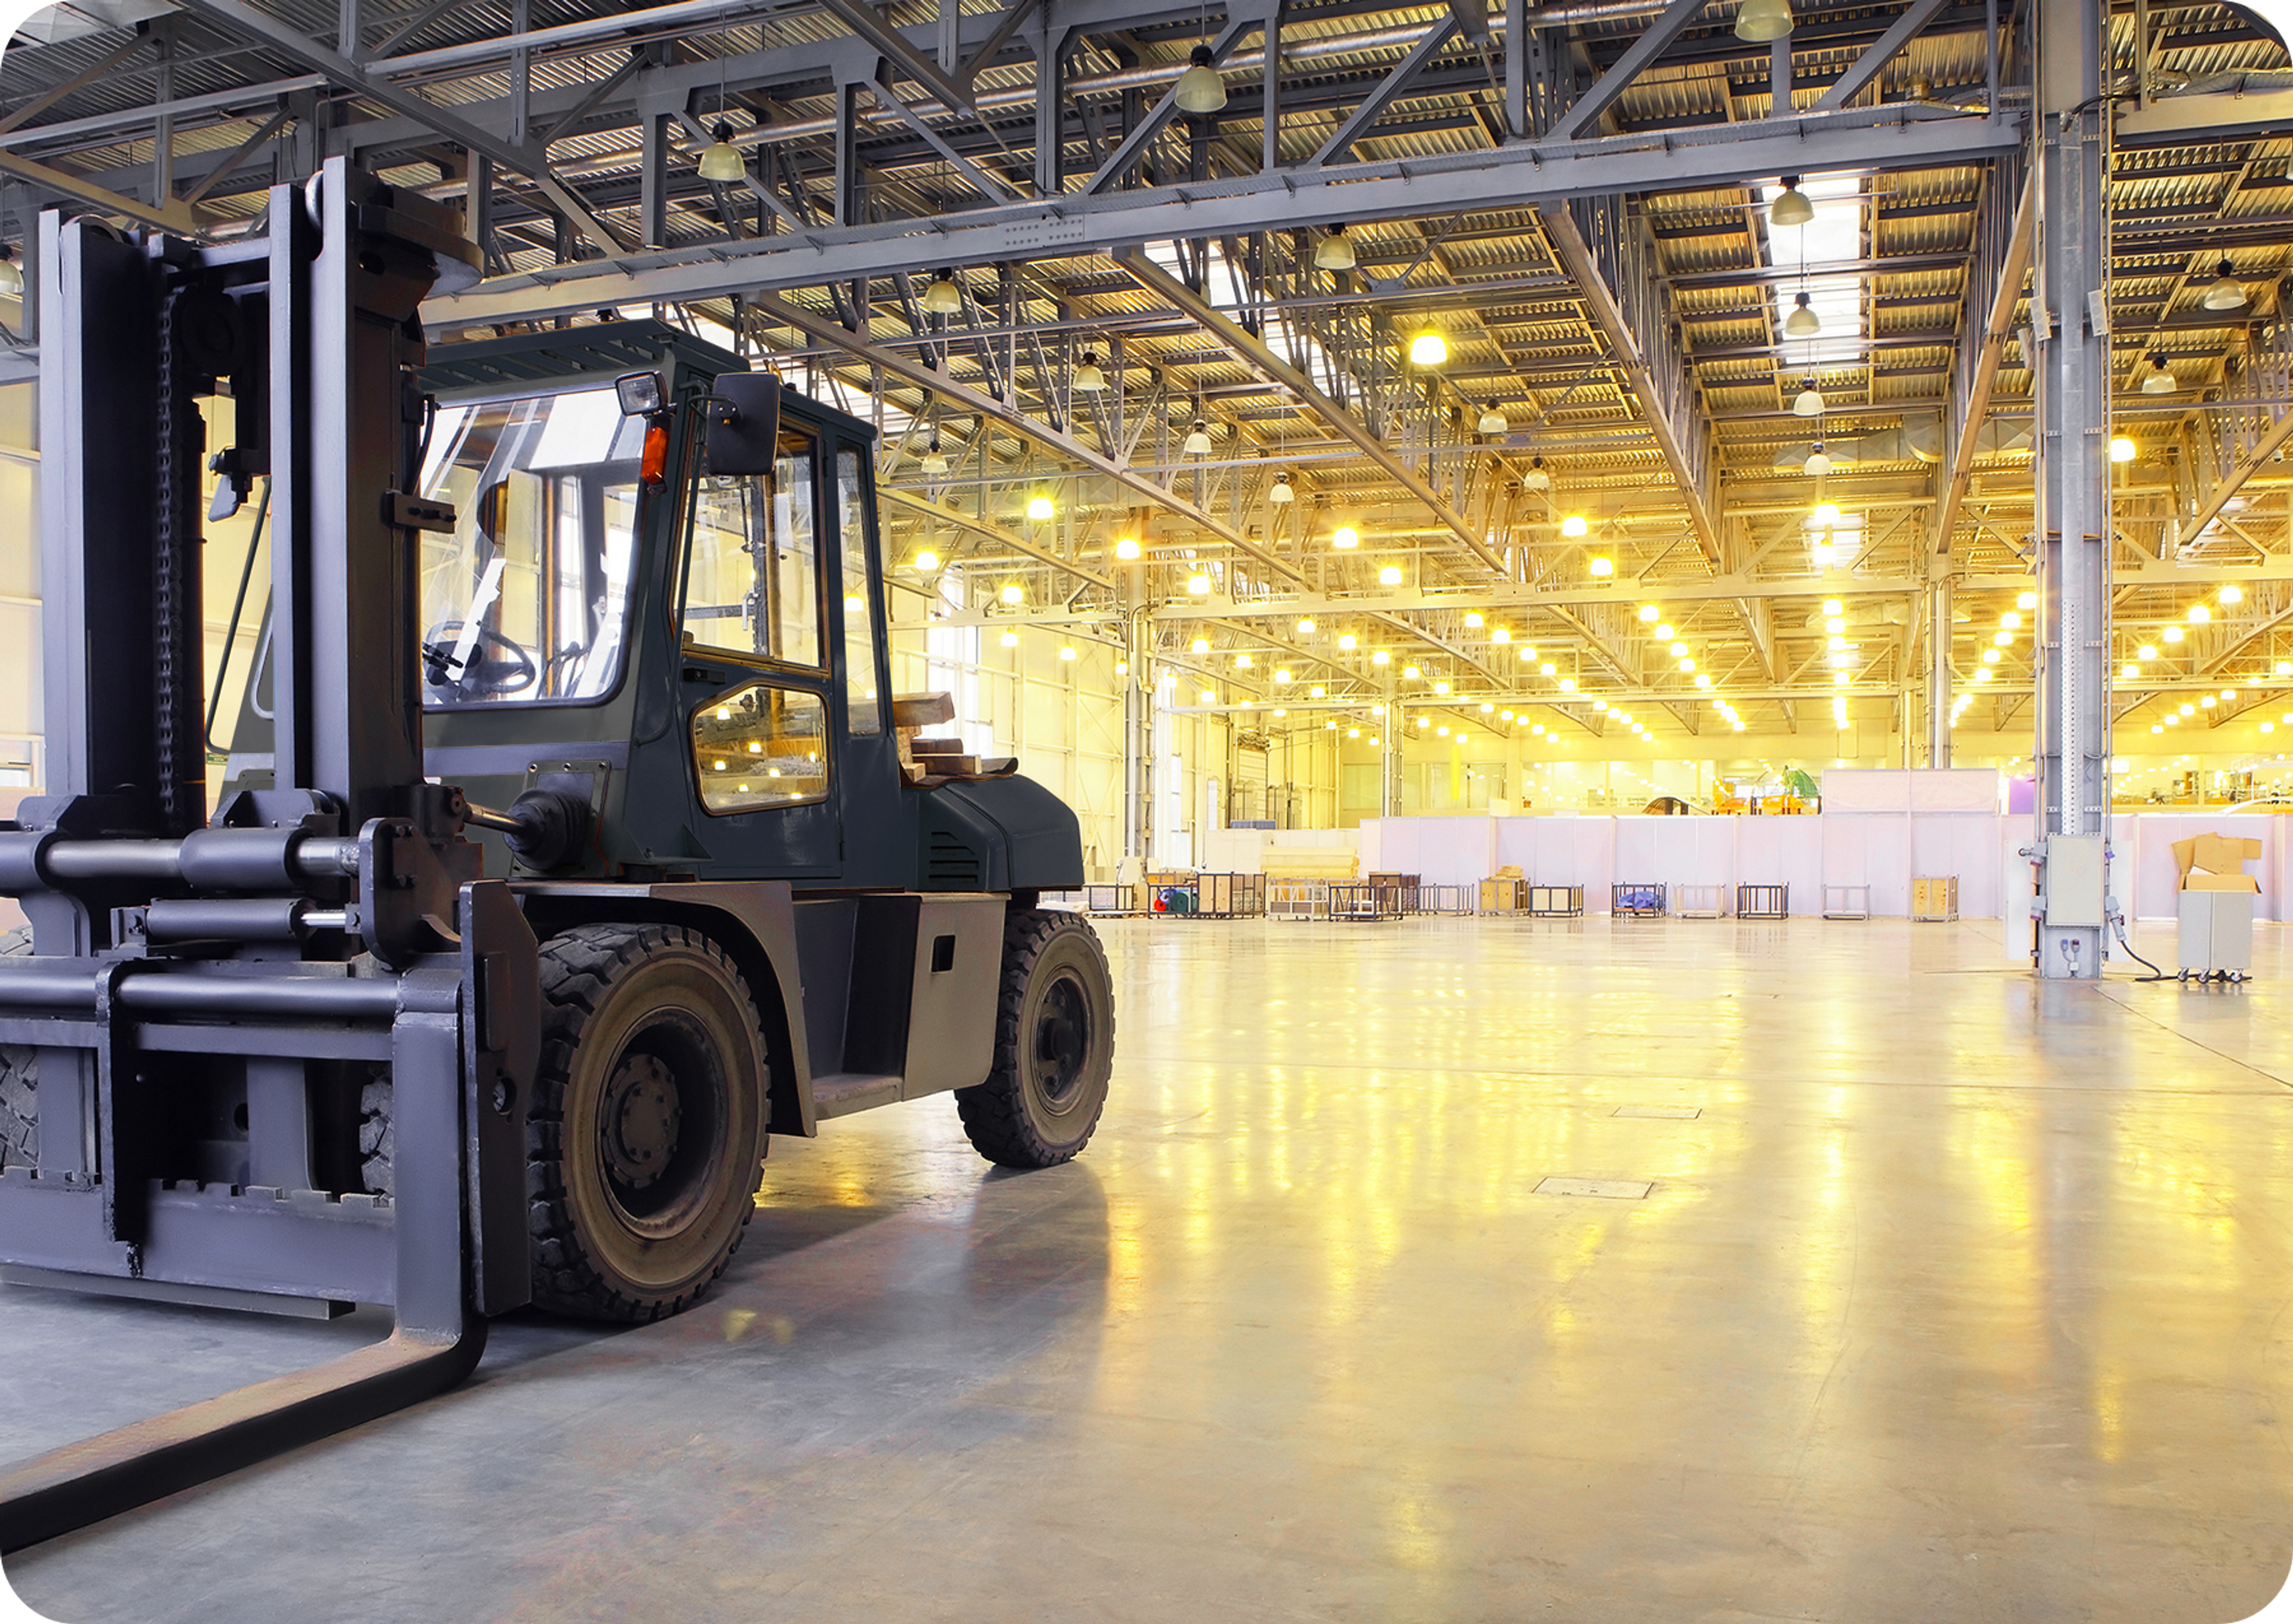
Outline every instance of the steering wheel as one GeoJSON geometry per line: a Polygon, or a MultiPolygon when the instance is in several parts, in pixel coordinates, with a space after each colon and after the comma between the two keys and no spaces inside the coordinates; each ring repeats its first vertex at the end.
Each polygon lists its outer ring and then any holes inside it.
{"type": "Polygon", "coordinates": [[[514,640],[493,627],[481,625],[466,670],[457,678],[448,667],[465,623],[448,619],[431,627],[421,641],[425,680],[431,688],[468,695],[491,697],[518,692],[532,687],[539,678],[539,668],[532,655],[514,640]]]}

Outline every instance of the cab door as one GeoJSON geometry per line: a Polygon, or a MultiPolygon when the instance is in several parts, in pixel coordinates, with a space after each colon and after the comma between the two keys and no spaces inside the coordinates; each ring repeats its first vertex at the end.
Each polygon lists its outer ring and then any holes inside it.
{"type": "Polygon", "coordinates": [[[731,476],[701,473],[690,507],[680,610],[679,690],[697,815],[692,820],[695,867],[716,877],[833,878],[840,873],[842,849],[839,780],[823,570],[824,498],[818,438],[804,427],[783,425],[772,473],[731,476]]]}

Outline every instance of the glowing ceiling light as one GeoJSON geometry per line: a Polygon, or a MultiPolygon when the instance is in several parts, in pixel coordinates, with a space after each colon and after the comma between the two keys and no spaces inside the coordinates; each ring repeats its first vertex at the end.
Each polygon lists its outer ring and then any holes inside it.
{"type": "Polygon", "coordinates": [[[1350,550],[1358,546],[1360,537],[1357,530],[1354,526],[1339,526],[1333,532],[1332,537],[1333,546],[1340,550],[1350,550]]]}
{"type": "Polygon", "coordinates": [[[1190,64],[1173,88],[1173,101],[1180,111],[1199,116],[1217,112],[1228,105],[1228,89],[1214,64],[1213,53],[1206,44],[1196,44],[1190,54],[1190,64]]]}
{"type": "Polygon", "coordinates": [[[1001,590],[1000,596],[1002,602],[1007,605],[1022,605],[1025,600],[1024,587],[1017,583],[1005,585],[1001,590]]]}
{"type": "Polygon", "coordinates": [[[1190,577],[1187,583],[1187,590],[1190,594],[1198,596],[1206,595],[1211,591],[1211,581],[1206,574],[1197,573],[1190,577]]]}
{"type": "Polygon", "coordinates": [[[1315,634],[1317,624],[1309,616],[1297,620],[1295,630],[1299,636],[1309,636],[1315,634]]]}
{"type": "MultiPolygon", "coordinates": [[[[1785,0],[1746,0],[1736,25],[1739,38],[1770,40],[1789,33],[1792,15],[1785,0]],[[1755,6],[1762,28],[1781,24],[1781,33],[1744,34],[1745,18],[1755,6]]],[[[1781,190],[1770,203],[1770,223],[1781,227],[1803,226],[1814,219],[1813,203],[1799,189],[1799,175],[1783,175],[1781,190]]]]}
{"type": "Polygon", "coordinates": [[[2214,311],[2226,311],[2242,309],[2248,302],[2247,291],[2235,277],[2233,262],[2225,255],[2219,263],[2217,278],[2208,285],[2201,295],[2200,302],[2203,309],[2214,311]]]}
{"type": "Polygon", "coordinates": [[[2193,624],[2203,624],[2208,622],[2211,617],[2211,610],[2206,604],[2200,602],[2192,605],[2187,612],[2187,619],[2193,624]]]}
{"type": "Polygon", "coordinates": [[[2026,611],[2035,610],[2038,602],[2037,595],[2034,591],[2024,591],[2018,595],[2017,608],[2026,611]]]}
{"type": "Polygon", "coordinates": [[[1055,516],[1055,505],[1051,497],[1046,494],[1038,493],[1029,497],[1025,509],[1025,515],[1030,521],[1041,521],[1049,520],[1055,516]]]}
{"type": "Polygon", "coordinates": [[[1588,568],[1590,575],[1596,578],[1606,578],[1613,576],[1615,567],[1612,560],[1605,556],[1596,556],[1590,561],[1588,568]]]}
{"type": "Polygon", "coordinates": [[[1342,651],[1352,651],[1357,648],[1357,638],[1356,634],[1349,632],[1341,634],[1338,640],[1338,646],[1342,651]]]}
{"type": "Polygon", "coordinates": [[[926,547],[914,553],[911,562],[914,569],[921,572],[929,572],[938,569],[939,560],[936,553],[926,547]]]}
{"type": "Polygon", "coordinates": [[[1288,475],[1284,473],[1276,473],[1268,493],[1268,503],[1277,505],[1289,505],[1294,501],[1294,492],[1288,475]]]}
{"type": "Polygon", "coordinates": [[[2161,634],[2162,640],[2168,644],[2177,644],[2184,641],[2184,634],[2182,627],[2175,625],[2168,625],[2163,628],[2161,634]]]}
{"type": "Polygon", "coordinates": [[[1213,448],[1206,419],[1198,417],[1194,422],[1181,446],[1182,454],[1190,456],[1208,456],[1211,452],[1213,448]]]}
{"type": "Polygon", "coordinates": [[[1007,649],[1016,648],[1019,645],[1020,638],[1017,632],[1011,630],[1005,630],[1001,634],[1000,642],[1001,646],[1007,649]]]}
{"type": "Polygon", "coordinates": [[[938,272],[926,288],[920,301],[921,308],[926,313],[945,315],[959,313],[963,306],[963,296],[952,269],[944,269],[938,272]]]}
{"type": "Polygon", "coordinates": [[[2234,583],[2222,585],[2217,594],[2218,601],[2224,604],[2234,604],[2241,602],[2243,594],[2240,587],[2234,583]]]}
{"type": "Polygon", "coordinates": [[[1209,654],[1211,648],[1209,641],[1203,637],[1196,636],[1190,643],[1190,652],[1198,656],[1209,654]]]}
{"type": "Polygon", "coordinates": [[[745,164],[740,150],[732,142],[733,131],[729,123],[720,119],[712,129],[712,141],[701,152],[698,165],[698,174],[704,181],[718,184],[742,180],[746,174],[745,164]]]}
{"type": "Polygon", "coordinates": [[[1644,624],[1653,624],[1660,619],[1660,612],[1657,604],[1642,604],[1638,610],[1638,619],[1644,624]]]}
{"type": "Polygon", "coordinates": [[[1589,533],[1589,524],[1582,514],[1569,513],[1561,520],[1560,534],[1567,538],[1582,538],[1589,533]]]}
{"type": "Polygon", "coordinates": [[[2138,448],[2132,439],[2124,435],[2116,435],[2110,440],[2108,448],[2110,461],[2115,464],[2125,464],[2135,460],[2138,454],[2138,448]]]}
{"type": "Polygon", "coordinates": [[[1410,341],[1408,354],[1411,364],[1422,368],[1437,368],[1445,364],[1449,360],[1449,351],[1445,338],[1438,330],[1428,328],[1419,331],[1410,341]]]}
{"type": "Polygon", "coordinates": [[[1114,545],[1114,556],[1119,560],[1127,562],[1138,560],[1142,554],[1139,542],[1136,538],[1123,537],[1117,540],[1114,545]]]}
{"type": "Polygon", "coordinates": [[[1379,574],[1380,585],[1393,586],[1402,585],[1403,572],[1398,565],[1388,564],[1381,568],[1379,574]]]}

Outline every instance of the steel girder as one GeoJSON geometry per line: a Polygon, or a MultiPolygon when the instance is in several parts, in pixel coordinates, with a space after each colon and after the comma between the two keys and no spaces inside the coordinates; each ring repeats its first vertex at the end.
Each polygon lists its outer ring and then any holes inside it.
{"type": "Polygon", "coordinates": [[[425,304],[424,320],[435,328],[534,319],[657,300],[693,303],[763,288],[783,288],[908,272],[933,265],[1001,263],[1110,251],[1122,246],[1488,208],[1539,206],[1623,192],[1704,189],[1773,174],[1869,172],[1987,161],[2020,149],[2023,133],[2005,117],[1931,115],[1923,109],[1890,106],[1663,134],[1616,136],[1556,146],[1516,145],[1438,158],[1350,164],[1087,196],[1075,194],[930,218],[831,229],[546,269],[498,278],[425,304]]]}

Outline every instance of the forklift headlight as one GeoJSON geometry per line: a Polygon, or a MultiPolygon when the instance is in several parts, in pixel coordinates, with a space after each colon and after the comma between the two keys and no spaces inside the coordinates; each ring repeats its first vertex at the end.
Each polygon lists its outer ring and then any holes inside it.
{"type": "Polygon", "coordinates": [[[617,377],[615,387],[620,409],[624,416],[649,415],[663,409],[665,392],[662,378],[658,372],[636,372],[617,377]]]}

